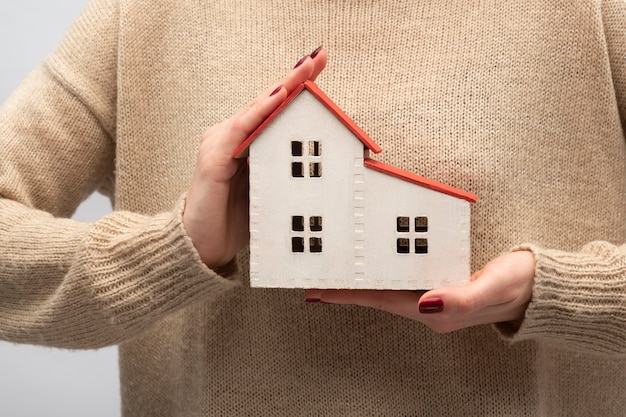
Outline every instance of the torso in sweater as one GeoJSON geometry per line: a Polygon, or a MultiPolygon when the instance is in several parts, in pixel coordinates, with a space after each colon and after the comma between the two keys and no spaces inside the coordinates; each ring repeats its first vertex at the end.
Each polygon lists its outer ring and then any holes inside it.
{"type": "MultiPolygon", "coordinates": [[[[115,80],[98,81],[116,90],[115,132],[115,209],[152,214],[169,210],[188,186],[200,136],[205,129],[234,113],[293,66],[298,57],[323,43],[329,54],[329,64],[317,82],[384,150],[378,159],[481,196],[472,210],[472,270],[476,270],[498,254],[526,241],[570,252],[595,239],[624,243],[626,230],[622,213],[626,200],[624,144],[605,31],[598,1],[396,1],[392,0],[210,1],[120,0],[116,58],[103,64],[115,69],[115,80]]],[[[128,416],[185,415],[445,416],[618,415],[624,410],[625,365],[605,358],[560,348],[534,340],[509,345],[489,325],[438,336],[415,322],[364,308],[305,304],[302,291],[249,289],[245,254],[240,255],[243,285],[218,301],[201,302],[159,322],[151,330],[120,346],[124,409],[128,416]]],[[[60,71],[68,58],[59,53],[49,64],[60,71]]],[[[616,17],[621,6],[608,2],[616,17]]]]}

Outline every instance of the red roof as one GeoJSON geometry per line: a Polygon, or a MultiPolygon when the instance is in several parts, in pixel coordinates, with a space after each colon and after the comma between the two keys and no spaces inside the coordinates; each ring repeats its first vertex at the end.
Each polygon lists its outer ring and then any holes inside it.
{"type": "MultiPolygon", "coordinates": [[[[303,89],[306,89],[318,99],[330,111],[370,150],[375,153],[379,153],[383,150],[351,119],[329,98],[324,94],[318,86],[311,81],[306,81],[298,86],[272,114],[243,142],[235,149],[232,155],[235,159],[248,156],[248,149],[250,145],[284,108],[286,108],[303,89]]],[[[424,187],[471,202],[477,202],[477,196],[470,193],[400,169],[396,167],[374,160],[367,158],[364,161],[364,165],[369,168],[424,187]]]]}
{"type": "Polygon", "coordinates": [[[329,98],[325,95],[319,87],[311,81],[306,81],[298,86],[272,114],[243,142],[235,149],[232,156],[238,158],[247,156],[247,151],[249,146],[283,109],[304,89],[306,89],[312,94],[348,128],[368,149],[375,153],[380,153],[382,149],[351,119],[329,98]]]}
{"type": "Polygon", "coordinates": [[[468,201],[472,203],[477,202],[477,196],[468,192],[458,189],[418,175],[402,170],[398,168],[372,159],[366,158],[364,161],[364,165],[369,168],[421,186],[468,201]]]}

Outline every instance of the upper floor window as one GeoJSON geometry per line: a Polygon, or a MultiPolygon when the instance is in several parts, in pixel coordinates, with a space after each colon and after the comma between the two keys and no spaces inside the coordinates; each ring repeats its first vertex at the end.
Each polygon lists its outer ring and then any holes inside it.
{"type": "Polygon", "coordinates": [[[300,141],[291,141],[291,176],[295,178],[318,178],[322,177],[322,145],[320,141],[310,141],[306,142],[300,141]],[[304,153],[306,144],[308,144],[308,152],[304,153]],[[308,170],[304,169],[308,164],[308,170]]]}

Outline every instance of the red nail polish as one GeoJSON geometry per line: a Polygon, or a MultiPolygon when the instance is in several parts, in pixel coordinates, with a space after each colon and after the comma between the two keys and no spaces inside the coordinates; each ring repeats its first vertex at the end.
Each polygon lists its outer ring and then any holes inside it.
{"type": "Polygon", "coordinates": [[[298,68],[309,56],[310,55],[306,55],[300,59],[296,64],[293,69],[298,68]]]}
{"type": "Polygon", "coordinates": [[[275,95],[282,90],[283,86],[281,85],[277,87],[270,95],[270,97],[275,95]]]}
{"type": "Polygon", "coordinates": [[[313,59],[318,55],[322,48],[322,46],[320,46],[314,50],[310,55],[311,58],[313,59]]]}
{"type": "Polygon", "coordinates": [[[306,300],[306,302],[312,303],[316,303],[321,301],[320,300],[319,298],[311,297],[307,297],[306,300]]]}
{"type": "Polygon", "coordinates": [[[425,314],[429,314],[442,312],[444,309],[444,304],[442,299],[437,297],[438,298],[431,298],[423,300],[420,300],[419,305],[419,309],[420,313],[425,314]]]}

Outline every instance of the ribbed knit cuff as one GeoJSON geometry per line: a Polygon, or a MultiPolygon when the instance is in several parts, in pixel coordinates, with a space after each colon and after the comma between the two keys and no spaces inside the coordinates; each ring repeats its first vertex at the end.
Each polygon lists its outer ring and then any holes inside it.
{"type": "Polygon", "coordinates": [[[93,288],[97,299],[110,316],[112,323],[135,327],[158,319],[198,300],[216,297],[238,285],[236,267],[234,262],[220,268],[219,273],[208,268],[202,262],[182,223],[182,212],[185,198],[181,198],[174,211],[150,217],[124,212],[116,212],[96,223],[88,240],[89,275],[94,277],[93,288]]]}
{"type": "Polygon", "coordinates": [[[512,250],[528,250],[534,253],[536,260],[536,272],[532,298],[523,321],[516,323],[500,323],[495,326],[506,339],[516,341],[535,339],[547,341],[563,347],[604,354],[626,354],[626,333],[624,329],[626,325],[626,261],[618,248],[605,242],[594,242],[587,245],[578,253],[570,253],[553,250],[546,250],[530,244],[521,245],[512,250]]]}

